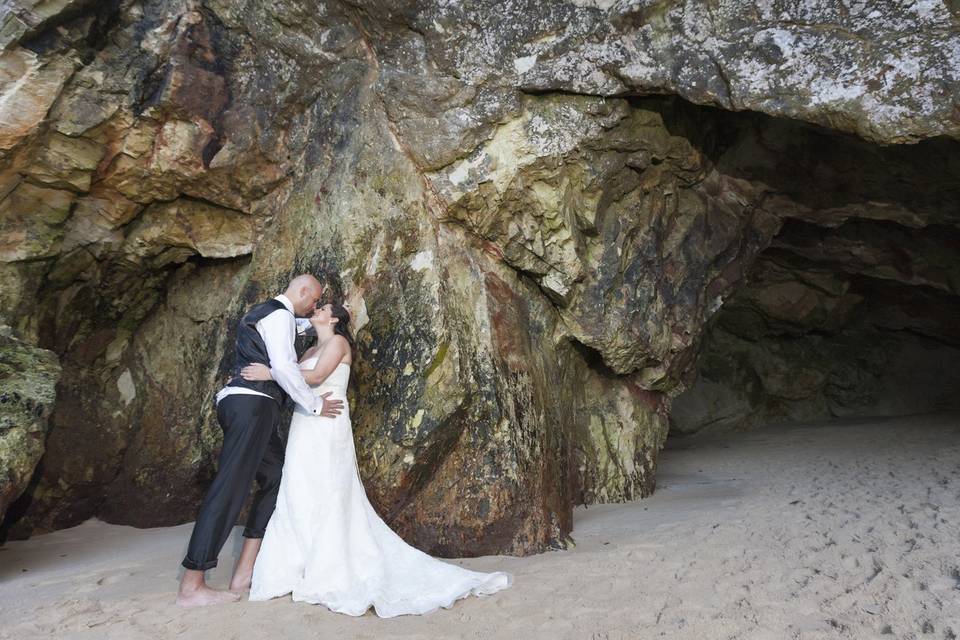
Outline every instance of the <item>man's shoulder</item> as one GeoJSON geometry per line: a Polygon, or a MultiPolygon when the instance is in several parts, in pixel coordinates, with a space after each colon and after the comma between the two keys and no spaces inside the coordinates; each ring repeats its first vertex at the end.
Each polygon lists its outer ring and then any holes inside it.
{"type": "Polygon", "coordinates": [[[258,323],[268,318],[282,318],[286,321],[291,321],[295,318],[293,314],[280,300],[272,299],[257,304],[249,308],[244,315],[243,322],[251,324],[258,323]]]}
{"type": "Polygon", "coordinates": [[[265,301],[260,302],[252,306],[248,309],[247,314],[258,312],[261,313],[272,313],[275,311],[284,311],[288,313],[292,316],[293,314],[281,301],[275,298],[272,298],[265,301]]]}
{"type": "Polygon", "coordinates": [[[286,329],[287,325],[296,327],[296,316],[284,305],[278,301],[276,306],[271,305],[267,306],[266,303],[260,307],[262,311],[259,315],[260,321],[267,321],[271,324],[277,325],[282,324],[286,329]]]}
{"type": "Polygon", "coordinates": [[[275,310],[282,310],[286,311],[292,315],[290,311],[282,301],[276,298],[272,298],[260,303],[255,306],[263,306],[271,308],[275,310]]]}

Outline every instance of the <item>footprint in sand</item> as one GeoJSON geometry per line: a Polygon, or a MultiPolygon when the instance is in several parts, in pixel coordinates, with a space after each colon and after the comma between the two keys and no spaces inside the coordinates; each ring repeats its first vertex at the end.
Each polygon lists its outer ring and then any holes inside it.
{"type": "Polygon", "coordinates": [[[95,582],[99,586],[105,586],[114,584],[132,576],[132,573],[122,572],[117,572],[100,578],[95,582]]]}

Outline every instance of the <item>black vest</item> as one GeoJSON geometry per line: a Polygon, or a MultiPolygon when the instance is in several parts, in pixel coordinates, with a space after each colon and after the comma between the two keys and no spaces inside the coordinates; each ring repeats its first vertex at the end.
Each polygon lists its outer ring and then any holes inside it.
{"type": "Polygon", "coordinates": [[[236,363],[234,377],[228,382],[227,386],[234,387],[241,387],[257,391],[268,395],[281,404],[286,396],[279,384],[273,380],[259,381],[248,381],[240,376],[240,369],[248,364],[260,363],[270,367],[270,362],[265,343],[256,328],[256,323],[263,318],[278,310],[290,313],[280,300],[272,299],[255,306],[248,311],[240,321],[237,327],[236,348],[236,363]]]}

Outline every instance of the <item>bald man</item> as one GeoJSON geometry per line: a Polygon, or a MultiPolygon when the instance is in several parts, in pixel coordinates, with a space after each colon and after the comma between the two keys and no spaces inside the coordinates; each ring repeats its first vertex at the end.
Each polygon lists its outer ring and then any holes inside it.
{"type": "Polygon", "coordinates": [[[237,326],[235,375],[217,395],[217,418],[223,432],[223,443],[216,475],[202,503],[183,564],[186,570],[181,580],[177,601],[182,606],[201,606],[238,600],[241,590],[249,585],[253,565],[269,519],[275,509],[284,457],[283,443],[278,434],[281,404],[288,396],[306,411],[332,418],[341,413],[343,401],[315,395],[304,380],[297,361],[294,343],[297,332],[297,318],[312,314],[323,293],[323,286],[313,275],[302,274],[292,280],[284,293],[249,310],[237,326]],[[204,571],[217,566],[218,556],[231,531],[254,478],[258,485],[243,534],[245,541],[229,591],[212,590],[205,582],[204,571]],[[273,380],[245,381],[239,374],[240,368],[253,362],[270,366],[273,380]]]}

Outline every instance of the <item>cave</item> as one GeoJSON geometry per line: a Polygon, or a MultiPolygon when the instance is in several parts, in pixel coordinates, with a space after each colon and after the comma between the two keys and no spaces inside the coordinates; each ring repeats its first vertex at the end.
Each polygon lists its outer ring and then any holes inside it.
{"type": "MultiPolygon", "coordinates": [[[[756,258],[739,285],[723,301],[705,327],[688,387],[674,400],[671,415],[671,435],[682,436],[704,431],[750,429],[770,424],[814,422],[834,418],[883,417],[951,411],[960,408],[960,304],[958,297],[960,184],[957,142],[942,137],[913,145],[878,145],[814,126],[753,115],[722,114],[715,127],[698,127],[699,145],[730,174],[772,187],[770,207],[784,218],[782,226],[756,258]]],[[[702,123],[704,113],[685,107],[681,121],[702,123]]]]}

